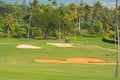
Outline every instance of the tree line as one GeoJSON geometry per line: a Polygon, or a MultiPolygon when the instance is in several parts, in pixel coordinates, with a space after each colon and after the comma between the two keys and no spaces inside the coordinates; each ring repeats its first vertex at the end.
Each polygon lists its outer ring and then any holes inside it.
{"type": "MultiPolygon", "coordinates": [[[[30,4],[26,4],[26,0],[23,0],[22,4],[15,3],[13,4],[9,4],[2,1],[0,1],[0,37],[4,37],[25,38],[34,38],[39,37],[46,38],[53,37],[58,39],[67,37],[71,36],[75,36],[74,35],[76,31],[77,35],[90,36],[103,36],[111,34],[116,34],[114,33],[115,21],[115,9],[113,8],[104,7],[100,1],[95,2],[93,5],[86,4],[82,5],[84,4],[77,5],[73,3],[67,5],[61,4],[63,3],[59,4],[58,3],[56,0],[48,0],[48,4],[41,4],[40,5],[39,0],[33,0],[28,3],[30,4]]],[[[120,11],[120,7],[119,10],[117,11],[120,11]]]]}

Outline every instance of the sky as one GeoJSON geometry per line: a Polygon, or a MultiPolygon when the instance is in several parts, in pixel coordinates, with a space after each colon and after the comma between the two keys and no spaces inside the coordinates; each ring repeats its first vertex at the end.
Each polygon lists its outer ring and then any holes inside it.
{"type": "MultiPolygon", "coordinates": [[[[94,2],[96,2],[96,1],[101,1],[103,3],[104,6],[113,7],[115,6],[115,2],[116,0],[84,0],[84,3],[86,3],[92,5],[94,2]]],[[[80,0],[56,0],[58,3],[62,3],[66,5],[70,3],[80,4],[80,0]]],[[[41,4],[47,4],[48,3],[48,0],[40,0],[40,2],[41,4]]],[[[4,0],[4,1],[6,1],[6,2],[11,3],[11,2],[14,2],[15,0],[4,0]]],[[[20,4],[22,2],[22,0],[18,0],[20,4]]],[[[27,0],[27,1],[32,1],[32,0],[27,0]]],[[[120,2],[120,0],[119,1],[120,2]]],[[[3,0],[2,0],[3,1],[3,0]]]]}

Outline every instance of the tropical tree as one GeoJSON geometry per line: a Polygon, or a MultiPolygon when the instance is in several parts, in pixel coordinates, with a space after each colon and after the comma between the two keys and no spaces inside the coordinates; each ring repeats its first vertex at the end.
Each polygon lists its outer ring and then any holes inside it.
{"type": "Polygon", "coordinates": [[[101,2],[99,1],[98,1],[94,3],[93,10],[93,20],[97,20],[100,19],[101,13],[102,15],[103,7],[103,6],[101,2]]]}
{"type": "Polygon", "coordinates": [[[4,32],[3,29],[4,25],[4,21],[3,18],[0,17],[0,36],[1,38],[4,32]]]}
{"type": "Polygon", "coordinates": [[[37,15],[33,17],[32,18],[32,23],[33,25],[31,26],[36,26],[41,28],[39,29],[41,29],[43,34],[43,38],[45,38],[46,39],[52,30],[54,33],[54,31],[56,28],[55,29],[56,25],[56,20],[57,22],[56,17],[57,16],[53,14],[53,11],[52,13],[50,12],[48,13],[42,13],[37,15]]]}
{"type": "Polygon", "coordinates": [[[4,4],[0,5],[0,16],[4,17],[9,14],[13,14],[13,13],[15,10],[14,5],[10,4],[4,4]]]}
{"type": "Polygon", "coordinates": [[[68,19],[73,22],[74,22],[74,20],[78,17],[77,14],[77,7],[78,9],[77,5],[76,5],[72,3],[73,4],[70,4],[66,7],[68,8],[67,11],[68,19]]]}
{"type": "MultiPolygon", "coordinates": [[[[112,8],[104,7],[100,1],[96,1],[92,6],[88,4],[86,4],[82,5],[83,4],[83,0],[81,0],[81,5],[77,5],[73,3],[67,5],[63,5],[63,4],[59,6],[57,0],[48,0],[49,4],[39,4],[39,0],[30,0],[30,5],[27,5],[26,0],[23,0],[23,3],[21,4],[17,4],[18,2],[18,0],[14,0],[17,2],[13,2],[16,4],[7,3],[7,5],[4,1],[0,2],[0,16],[4,21],[0,24],[4,27],[1,27],[0,31],[6,32],[10,31],[9,35],[10,34],[14,35],[14,34],[23,34],[20,36],[26,36],[22,33],[27,33],[26,34],[28,38],[40,35],[43,33],[45,38],[45,34],[46,36],[47,37],[52,35],[60,38],[62,34],[66,34],[71,33],[69,34],[74,34],[73,30],[72,32],[73,27],[78,29],[78,25],[80,31],[80,28],[84,30],[90,34],[92,33],[93,35],[98,34],[102,34],[102,32],[109,34],[113,33],[115,22],[114,18],[115,10],[116,9],[112,8]],[[13,21],[7,20],[7,18],[10,13],[12,15],[14,19],[13,21]],[[16,27],[10,27],[10,23],[15,26],[16,27]],[[8,22],[9,24],[9,31],[8,28],[8,22]],[[6,26],[5,26],[1,24],[6,24],[6,26]],[[98,31],[99,28],[102,31],[98,31]],[[19,30],[19,33],[17,33],[17,30],[19,30]],[[53,21],[48,21],[51,19],[53,21]],[[23,28],[23,24],[24,26],[24,31],[23,28]],[[96,24],[97,22],[98,24],[98,25],[96,24]],[[102,26],[102,27],[100,26],[101,24],[102,26]],[[79,22],[79,26],[78,24],[79,22]],[[46,34],[45,32],[46,30],[46,34]],[[47,16],[49,17],[46,17],[47,16]],[[46,29],[47,28],[49,29],[46,29]],[[26,29],[26,32],[25,31],[26,29]],[[96,32],[97,31],[99,32],[96,32]]],[[[118,12],[120,12],[120,6],[118,9],[118,12]]],[[[120,16],[119,13],[118,16],[120,16]]],[[[120,21],[120,18],[119,19],[120,21]]]]}
{"type": "Polygon", "coordinates": [[[94,21],[93,24],[92,22],[88,30],[91,35],[91,36],[95,36],[98,35],[96,36],[101,35],[99,36],[103,35],[104,30],[103,32],[103,26],[101,21],[100,20],[96,20],[98,21],[94,21]]]}
{"type": "MultiPolygon", "coordinates": [[[[37,7],[37,6],[39,2],[38,0],[33,0],[33,2],[30,2],[30,11],[29,20],[28,33],[28,40],[30,37],[30,30],[32,19],[33,16],[36,15],[35,9],[36,11],[37,7]]],[[[32,32],[33,34],[33,30],[32,28],[32,32]]]]}
{"type": "Polygon", "coordinates": [[[5,24],[7,28],[8,39],[10,36],[10,35],[12,28],[14,25],[13,26],[14,22],[13,24],[14,20],[13,15],[12,14],[8,14],[5,19],[5,24]]]}
{"type": "Polygon", "coordinates": [[[116,21],[115,19],[116,23],[116,31],[118,40],[117,38],[118,42],[117,47],[117,54],[116,63],[116,67],[115,80],[119,80],[119,50],[120,40],[119,42],[120,38],[119,32],[118,19],[118,0],[116,0],[116,21]]]}
{"type": "Polygon", "coordinates": [[[22,24],[14,24],[14,33],[12,34],[13,36],[11,37],[16,38],[22,38],[22,37],[26,38],[27,35],[26,34],[27,25],[25,24],[20,25],[22,24]]]}
{"type": "Polygon", "coordinates": [[[92,18],[93,10],[91,6],[87,5],[85,5],[84,8],[85,12],[84,10],[85,14],[85,18],[84,16],[85,21],[86,21],[89,22],[87,21],[91,22],[92,18]]]}
{"type": "Polygon", "coordinates": [[[36,8],[37,10],[37,6],[39,2],[39,0],[33,0],[33,2],[30,2],[30,10],[31,14],[33,14],[34,16],[35,12],[36,8]]]}
{"type": "Polygon", "coordinates": [[[23,1],[21,5],[21,8],[24,16],[28,15],[27,14],[27,2],[28,1],[24,0],[23,1]]]}
{"type": "Polygon", "coordinates": [[[58,4],[56,0],[53,0],[52,4],[54,4],[52,5],[56,7],[58,4]]]}
{"type": "Polygon", "coordinates": [[[110,31],[111,29],[112,31],[112,27],[113,25],[111,19],[107,16],[105,16],[102,18],[103,28],[105,33],[109,33],[110,31]]]}

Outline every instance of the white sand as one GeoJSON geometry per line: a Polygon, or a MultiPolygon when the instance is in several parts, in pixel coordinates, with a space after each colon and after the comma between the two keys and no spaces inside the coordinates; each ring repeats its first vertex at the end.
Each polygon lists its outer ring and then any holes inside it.
{"type": "Polygon", "coordinates": [[[53,45],[59,47],[75,47],[71,44],[67,43],[48,43],[49,45],[53,45]]]}
{"type": "Polygon", "coordinates": [[[39,47],[31,45],[19,45],[15,47],[19,48],[23,48],[34,49],[41,49],[41,47],[39,47]]]}

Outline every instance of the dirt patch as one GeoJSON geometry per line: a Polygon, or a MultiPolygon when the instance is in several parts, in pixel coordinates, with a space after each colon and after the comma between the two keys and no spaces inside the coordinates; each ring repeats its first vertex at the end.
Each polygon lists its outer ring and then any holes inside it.
{"type": "Polygon", "coordinates": [[[59,47],[75,47],[71,44],[67,43],[48,43],[48,45],[53,45],[59,47]]]}
{"type": "Polygon", "coordinates": [[[43,62],[56,63],[65,63],[65,61],[60,60],[56,60],[44,59],[36,59],[35,62],[43,62]]]}
{"type": "Polygon", "coordinates": [[[88,64],[92,64],[97,63],[97,64],[101,63],[99,64],[105,63],[105,60],[101,59],[93,58],[68,58],[70,59],[62,60],[57,60],[43,59],[35,59],[35,62],[43,62],[56,63],[77,63],[88,64]]]}
{"type": "Polygon", "coordinates": [[[104,63],[105,61],[105,60],[93,58],[70,58],[66,60],[68,63],[104,63]]]}
{"type": "Polygon", "coordinates": [[[39,47],[31,45],[19,45],[15,47],[19,48],[23,48],[34,49],[41,49],[41,47],[39,47]]]}

